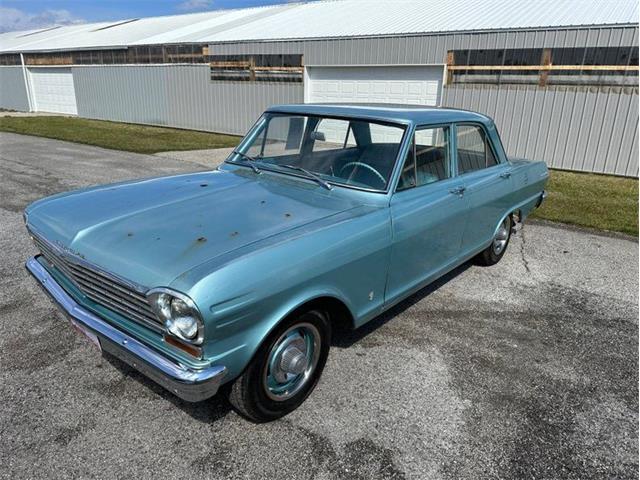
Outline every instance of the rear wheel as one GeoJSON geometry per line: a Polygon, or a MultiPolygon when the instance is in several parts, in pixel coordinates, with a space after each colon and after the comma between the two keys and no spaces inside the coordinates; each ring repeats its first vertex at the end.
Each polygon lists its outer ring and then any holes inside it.
{"type": "Polygon", "coordinates": [[[476,258],[477,262],[482,265],[489,266],[493,265],[499,262],[503,256],[507,248],[511,236],[512,220],[509,214],[503,221],[499,227],[492,241],[491,245],[479,254],[476,258]]]}
{"type": "Polygon", "coordinates": [[[311,310],[287,320],[273,332],[261,346],[246,370],[232,385],[229,395],[229,401],[239,413],[253,421],[264,422],[279,418],[289,413],[298,407],[314,389],[320,377],[328,355],[331,332],[329,320],[326,313],[316,310],[311,310]]]}

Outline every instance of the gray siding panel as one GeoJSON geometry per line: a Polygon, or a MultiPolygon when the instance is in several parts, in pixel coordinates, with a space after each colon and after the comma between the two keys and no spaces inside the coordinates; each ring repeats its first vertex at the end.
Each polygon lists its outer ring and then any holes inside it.
{"type": "Polygon", "coordinates": [[[269,41],[213,44],[209,46],[211,54],[259,54],[300,53],[304,55],[306,64],[321,66],[353,64],[435,64],[445,63],[447,50],[470,48],[538,48],[543,47],[608,46],[637,44],[637,27],[592,27],[588,28],[556,29],[540,29],[528,31],[461,33],[343,39],[317,39],[286,41],[269,41]]]}
{"type": "Polygon", "coordinates": [[[27,111],[30,109],[21,66],[0,66],[0,108],[22,111],[27,111]]]}
{"type": "Polygon", "coordinates": [[[535,86],[490,86],[454,85],[444,88],[444,105],[483,112],[495,119],[508,155],[545,160],[550,167],[571,170],[630,176],[638,176],[638,88],[550,88],[542,89],[535,86]]]}
{"type": "Polygon", "coordinates": [[[243,134],[268,106],[279,103],[301,103],[303,99],[303,85],[290,83],[210,82],[208,65],[164,65],[128,66],[78,66],[73,68],[79,117],[167,126],[235,134],[243,134]]]}

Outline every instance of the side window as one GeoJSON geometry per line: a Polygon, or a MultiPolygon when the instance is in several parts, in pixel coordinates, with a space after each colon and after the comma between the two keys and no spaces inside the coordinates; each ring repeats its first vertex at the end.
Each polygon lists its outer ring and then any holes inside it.
{"type": "Polygon", "coordinates": [[[411,148],[406,159],[397,190],[402,190],[417,186],[427,185],[450,177],[449,129],[445,126],[435,128],[421,128],[416,130],[411,148]]]}
{"type": "Polygon", "coordinates": [[[340,149],[353,146],[355,145],[355,140],[348,121],[337,119],[324,118],[319,121],[316,127],[315,131],[311,133],[314,140],[313,147],[313,151],[330,150],[340,149]]]}
{"type": "Polygon", "coordinates": [[[458,170],[459,174],[470,172],[496,165],[497,161],[481,127],[473,125],[457,125],[457,156],[458,170]]]}

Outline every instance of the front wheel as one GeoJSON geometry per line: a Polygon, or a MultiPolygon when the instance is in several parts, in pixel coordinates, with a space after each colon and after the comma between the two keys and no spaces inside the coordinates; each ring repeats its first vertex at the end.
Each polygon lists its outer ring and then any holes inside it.
{"type": "Polygon", "coordinates": [[[300,315],[296,315],[287,320],[272,333],[262,345],[242,375],[235,380],[229,394],[229,401],[240,414],[256,422],[266,422],[282,417],[297,408],[314,389],[319,379],[327,359],[330,344],[331,330],[327,314],[317,310],[311,310],[300,315]]]}
{"type": "Polygon", "coordinates": [[[512,224],[511,216],[509,214],[502,222],[495,235],[490,246],[477,255],[476,259],[479,264],[486,266],[490,266],[499,262],[503,256],[507,248],[510,239],[512,224]]]}

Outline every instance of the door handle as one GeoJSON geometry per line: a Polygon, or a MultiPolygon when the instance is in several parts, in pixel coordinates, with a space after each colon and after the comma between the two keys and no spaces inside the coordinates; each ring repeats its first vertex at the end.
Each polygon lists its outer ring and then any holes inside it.
{"type": "Polygon", "coordinates": [[[459,186],[449,190],[450,193],[453,194],[462,196],[463,195],[466,188],[465,186],[459,186]]]}
{"type": "Polygon", "coordinates": [[[506,171],[500,174],[501,179],[502,178],[505,179],[509,179],[511,177],[511,173],[510,171],[506,171]]]}

